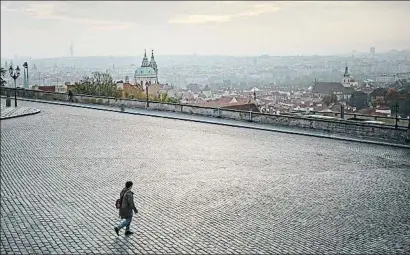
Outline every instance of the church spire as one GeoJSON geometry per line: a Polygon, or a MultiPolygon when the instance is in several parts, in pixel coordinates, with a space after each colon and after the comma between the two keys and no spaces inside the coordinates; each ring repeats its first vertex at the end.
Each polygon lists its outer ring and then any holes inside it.
{"type": "Polygon", "coordinates": [[[151,60],[150,62],[150,66],[154,69],[157,74],[158,72],[157,65],[155,60],[154,57],[154,50],[152,50],[151,60]]]}
{"type": "Polygon", "coordinates": [[[141,67],[144,67],[149,66],[148,57],[147,59],[146,53],[146,49],[144,52],[144,58],[143,58],[141,67]]]}
{"type": "Polygon", "coordinates": [[[348,71],[347,61],[346,63],[345,72],[344,73],[344,77],[349,77],[350,75],[348,71]]]}

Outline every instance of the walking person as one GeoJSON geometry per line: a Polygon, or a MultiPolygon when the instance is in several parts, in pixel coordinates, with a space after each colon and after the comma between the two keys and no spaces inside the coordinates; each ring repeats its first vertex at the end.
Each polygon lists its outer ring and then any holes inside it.
{"type": "Polygon", "coordinates": [[[120,199],[118,200],[117,201],[116,205],[119,210],[119,215],[121,219],[126,219],[116,227],[114,229],[117,235],[119,235],[119,231],[124,227],[125,227],[125,235],[130,235],[134,233],[130,231],[130,225],[132,220],[133,214],[134,213],[138,213],[138,211],[135,206],[134,201],[133,194],[135,194],[131,191],[133,184],[131,181],[127,181],[124,188],[122,190],[120,194],[120,199]]]}
{"type": "Polygon", "coordinates": [[[73,102],[73,93],[70,89],[68,92],[69,100],[69,102],[73,102]]]}

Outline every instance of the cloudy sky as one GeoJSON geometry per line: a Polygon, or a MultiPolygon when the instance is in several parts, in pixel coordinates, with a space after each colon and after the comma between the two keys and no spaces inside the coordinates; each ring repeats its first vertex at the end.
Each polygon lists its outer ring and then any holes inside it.
{"type": "Polygon", "coordinates": [[[1,1],[1,57],[22,56],[30,56],[34,58],[68,56],[70,43],[73,42],[75,56],[133,56],[142,54],[145,48],[154,50],[160,55],[184,54],[217,55],[261,55],[334,54],[347,53],[353,50],[368,51],[371,46],[375,46],[377,51],[384,51],[394,48],[399,49],[410,48],[410,2],[394,2],[390,1],[378,2],[331,2],[270,2],[222,1],[162,2],[158,1],[148,2],[111,2],[107,1],[95,2],[80,1],[74,2],[21,2],[1,1]]]}

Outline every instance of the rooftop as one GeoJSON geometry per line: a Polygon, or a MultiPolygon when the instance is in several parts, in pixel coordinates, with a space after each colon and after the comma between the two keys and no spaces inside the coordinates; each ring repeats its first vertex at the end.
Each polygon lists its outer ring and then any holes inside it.
{"type": "Polygon", "coordinates": [[[312,93],[328,94],[341,92],[342,93],[346,94],[350,94],[354,92],[355,91],[354,88],[344,87],[341,83],[335,82],[317,82],[313,85],[312,89],[312,93]]]}

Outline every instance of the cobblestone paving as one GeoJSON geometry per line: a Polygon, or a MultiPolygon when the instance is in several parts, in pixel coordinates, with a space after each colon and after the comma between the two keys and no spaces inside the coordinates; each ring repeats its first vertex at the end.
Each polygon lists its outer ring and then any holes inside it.
{"type": "Polygon", "coordinates": [[[278,253],[342,253],[353,254],[410,253],[410,150],[253,130],[59,106],[25,102],[20,105],[41,109],[40,113],[29,118],[15,118],[1,123],[1,254],[26,253],[66,254],[91,253],[161,253],[165,254],[278,253]],[[134,190],[139,211],[132,224],[135,235],[128,237],[114,235],[113,226],[119,222],[114,204],[126,180],[134,181],[134,190]]]}
{"type": "Polygon", "coordinates": [[[4,119],[11,118],[28,115],[34,114],[40,112],[40,111],[41,110],[27,107],[6,107],[6,105],[1,105],[1,114],[0,119],[4,119]]]}

